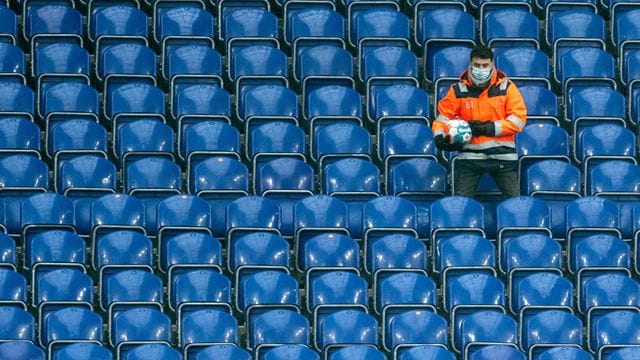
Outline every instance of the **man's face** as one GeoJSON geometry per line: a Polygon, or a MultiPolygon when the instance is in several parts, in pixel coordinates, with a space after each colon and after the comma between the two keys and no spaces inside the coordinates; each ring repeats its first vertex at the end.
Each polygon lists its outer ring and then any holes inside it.
{"type": "Polygon", "coordinates": [[[472,68],[483,69],[491,69],[493,66],[493,61],[490,59],[484,59],[476,57],[474,57],[473,59],[472,57],[470,64],[472,68]]]}

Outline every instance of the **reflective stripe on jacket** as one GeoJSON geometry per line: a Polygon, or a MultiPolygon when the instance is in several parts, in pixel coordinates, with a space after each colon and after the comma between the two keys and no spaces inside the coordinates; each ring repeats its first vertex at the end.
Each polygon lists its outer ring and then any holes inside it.
{"type": "Polygon", "coordinates": [[[459,82],[452,84],[444,98],[440,100],[437,107],[438,115],[432,126],[434,135],[443,134],[448,132],[447,122],[457,117],[465,120],[490,121],[495,123],[496,137],[474,136],[459,154],[459,159],[480,159],[491,158],[505,160],[517,160],[515,149],[515,134],[523,129],[526,124],[526,107],[523,99],[515,84],[502,72],[496,69],[493,74],[488,87],[484,89],[473,86],[468,76],[468,71],[462,72],[459,82]]]}

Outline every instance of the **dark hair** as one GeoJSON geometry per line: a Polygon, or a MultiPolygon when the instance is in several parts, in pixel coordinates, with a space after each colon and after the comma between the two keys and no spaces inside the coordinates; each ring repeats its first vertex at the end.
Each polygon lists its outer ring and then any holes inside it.
{"type": "Polygon", "coordinates": [[[481,45],[476,45],[478,46],[473,47],[470,53],[470,60],[474,58],[487,59],[491,59],[489,60],[493,61],[493,51],[489,47],[481,45]]]}

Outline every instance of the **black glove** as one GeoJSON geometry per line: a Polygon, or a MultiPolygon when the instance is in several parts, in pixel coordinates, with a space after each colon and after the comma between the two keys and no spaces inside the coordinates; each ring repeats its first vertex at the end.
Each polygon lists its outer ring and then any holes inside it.
{"type": "Polygon", "coordinates": [[[434,137],[434,141],[437,148],[441,150],[448,151],[461,151],[464,146],[464,144],[463,143],[455,142],[451,143],[451,138],[449,135],[445,135],[439,134],[434,137]]]}
{"type": "Polygon", "coordinates": [[[482,121],[472,120],[468,122],[470,126],[473,136],[487,136],[491,137],[495,136],[495,123],[492,121],[482,121]]]}

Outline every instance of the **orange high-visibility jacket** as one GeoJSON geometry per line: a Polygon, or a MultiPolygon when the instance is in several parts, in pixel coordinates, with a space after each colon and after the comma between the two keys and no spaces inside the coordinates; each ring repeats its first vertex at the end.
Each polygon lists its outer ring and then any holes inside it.
{"type": "Polygon", "coordinates": [[[483,89],[473,86],[468,74],[468,69],[461,74],[459,82],[452,84],[445,97],[439,101],[437,108],[438,115],[432,126],[434,136],[448,133],[447,122],[458,117],[464,120],[491,121],[495,123],[496,137],[474,136],[458,155],[459,159],[482,159],[517,160],[517,155],[515,151],[515,134],[523,130],[526,123],[527,110],[523,99],[516,86],[503,72],[498,70],[494,71],[488,87],[483,89]]]}

